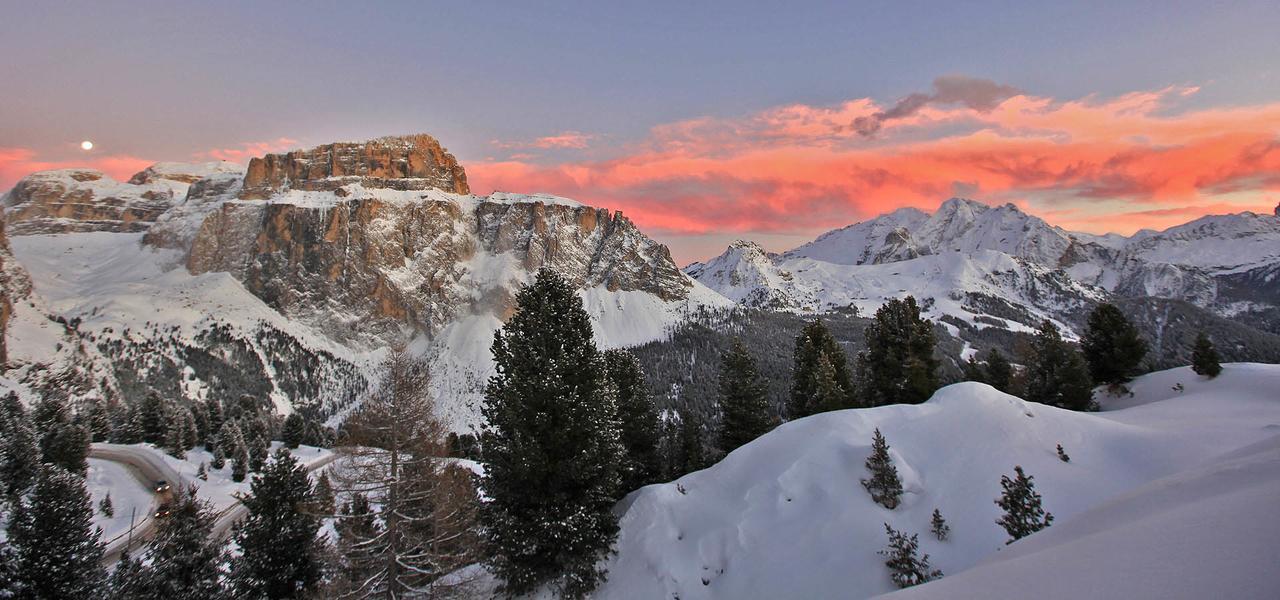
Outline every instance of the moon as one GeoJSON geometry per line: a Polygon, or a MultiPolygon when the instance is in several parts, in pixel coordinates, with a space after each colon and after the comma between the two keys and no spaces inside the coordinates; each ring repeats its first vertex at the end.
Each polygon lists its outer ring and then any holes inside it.
{"type": "Polygon", "coordinates": [[[90,140],[86,140],[81,142],[80,146],[83,150],[88,151],[93,149],[94,145],[90,140]]]}

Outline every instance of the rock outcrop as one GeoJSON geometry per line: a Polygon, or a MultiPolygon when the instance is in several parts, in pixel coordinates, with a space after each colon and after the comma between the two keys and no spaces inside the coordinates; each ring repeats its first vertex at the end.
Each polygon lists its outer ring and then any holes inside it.
{"type": "Polygon", "coordinates": [[[291,190],[318,191],[335,191],[352,183],[359,183],[365,187],[404,190],[438,189],[460,194],[470,193],[463,168],[433,137],[423,134],[398,137],[386,137],[359,143],[337,143],[281,154],[272,154],[250,160],[240,195],[241,199],[265,199],[276,193],[291,190]]]}
{"type": "Polygon", "coordinates": [[[20,235],[92,231],[139,232],[147,230],[154,221],[185,196],[189,185],[205,177],[220,173],[239,172],[240,166],[232,163],[216,162],[202,164],[158,163],[135,175],[127,182],[120,182],[100,171],[89,169],[63,169],[37,172],[23,178],[3,198],[10,235],[20,235]]]}
{"type": "Polygon", "coordinates": [[[8,355],[7,346],[8,325],[16,303],[27,298],[31,291],[31,283],[27,274],[14,258],[5,231],[4,220],[0,217],[0,373],[6,369],[8,355]]]}
{"type": "Polygon", "coordinates": [[[487,313],[504,319],[512,310],[515,291],[541,267],[553,268],[581,288],[647,292],[663,300],[684,300],[693,284],[675,265],[666,247],[644,236],[623,215],[551,197],[498,194],[486,199],[434,191],[406,199],[404,194],[351,186],[337,189],[329,204],[290,201],[288,194],[266,202],[229,201],[205,218],[192,244],[187,266],[192,273],[224,271],[233,275],[251,292],[285,315],[302,319],[339,341],[384,343],[422,333],[434,333],[456,317],[487,313]]]}

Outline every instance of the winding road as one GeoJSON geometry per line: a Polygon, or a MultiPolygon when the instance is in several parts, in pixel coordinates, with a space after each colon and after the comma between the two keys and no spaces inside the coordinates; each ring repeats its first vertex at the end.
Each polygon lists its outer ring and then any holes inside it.
{"type": "MultiPolygon", "coordinates": [[[[92,443],[88,457],[118,463],[126,467],[148,489],[152,489],[157,481],[163,480],[169,482],[173,488],[188,484],[189,480],[183,477],[155,451],[141,446],[103,443],[92,443]]],[[[172,492],[156,493],[152,504],[145,517],[130,530],[104,542],[103,564],[109,566],[118,561],[125,550],[136,550],[154,535],[156,525],[154,515],[159,505],[170,500],[172,492]]],[[[210,535],[217,540],[226,539],[235,523],[247,515],[248,509],[239,501],[218,513],[210,535]]],[[[309,473],[322,468],[337,458],[337,452],[331,452],[303,464],[309,473]]]]}

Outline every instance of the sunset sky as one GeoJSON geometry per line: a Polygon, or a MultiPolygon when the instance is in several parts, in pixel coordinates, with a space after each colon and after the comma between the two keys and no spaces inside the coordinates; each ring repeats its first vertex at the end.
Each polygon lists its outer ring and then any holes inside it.
{"type": "Polygon", "coordinates": [[[231,160],[334,141],[422,131],[438,137],[465,165],[474,191],[549,192],[624,211],[648,233],[669,245],[680,264],[717,254],[732,238],[751,238],[779,251],[822,232],[906,205],[930,209],[951,195],[1016,205],[1069,229],[1103,232],[1167,227],[1209,213],[1273,210],[1280,197],[1280,9],[1272,2],[1165,2],[789,3],[218,2],[7,2],[0,25],[0,192],[33,170],[90,165],[121,179],[158,160],[231,160]]]}

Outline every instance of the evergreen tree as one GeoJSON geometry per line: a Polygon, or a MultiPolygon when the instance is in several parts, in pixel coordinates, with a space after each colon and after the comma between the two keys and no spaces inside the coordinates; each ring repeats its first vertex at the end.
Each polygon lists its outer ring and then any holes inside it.
{"type": "Polygon", "coordinates": [[[754,359],[739,339],[735,338],[731,348],[722,358],[718,377],[719,401],[722,417],[718,440],[718,449],[723,454],[727,454],[773,429],[773,422],[769,415],[769,407],[766,395],[766,385],[761,379],[754,359]]]}
{"type": "Polygon", "coordinates": [[[197,436],[194,418],[189,410],[178,407],[170,412],[173,419],[166,434],[165,447],[168,453],[178,459],[185,459],[186,452],[195,445],[197,436]]]}
{"type": "Polygon", "coordinates": [[[316,540],[321,521],[305,509],[314,502],[313,488],[306,471],[286,448],[280,448],[260,474],[253,478],[249,495],[242,500],[250,514],[237,525],[234,537],[242,553],[232,562],[231,576],[238,595],[251,598],[288,599],[304,598],[314,591],[321,575],[320,558],[321,544],[316,540]]]}
{"type": "Polygon", "coordinates": [[[259,433],[253,433],[247,440],[247,450],[249,454],[249,469],[253,472],[261,472],[265,466],[270,453],[270,442],[259,433]]]}
{"type": "Polygon", "coordinates": [[[93,509],[82,478],[56,465],[45,465],[40,471],[29,499],[18,502],[12,515],[8,531],[9,541],[15,552],[19,585],[22,589],[22,597],[34,600],[59,600],[69,598],[91,598],[99,591],[105,579],[105,573],[101,565],[103,549],[98,530],[92,526],[93,509]]]}
{"type": "Polygon", "coordinates": [[[336,501],[335,494],[332,484],[327,472],[321,472],[315,483],[314,490],[314,497],[312,505],[312,512],[319,516],[328,516],[335,514],[335,505],[336,501]]]}
{"type": "Polygon", "coordinates": [[[109,600],[142,600],[149,597],[148,583],[146,579],[146,571],[141,561],[132,557],[126,549],[107,580],[105,597],[109,600]]]}
{"type": "Polygon", "coordinates": [[[1070,462],[1070,458],[1065,452],[1061,444],[1058,444],[1056,450],[1057,455],[1062,462],[1070,462]]]}
{"type": "Polygon", "coordinates": [[[219,441],[219,436],[225,421],[223,413],[222,403],[218,400],[211,397],[205,401],[205,413],[208,433],[204,442],[207,451],[213,452],[219,441]]]}
{"type": "Polygon", "coordinates": [[[790,419],[796,419],[823,411],[852,407],[854,403],[854,388],[846,354],[820,318],[807,323],[796,338],[793,356],[792,382],[787,407],[787,414],[790,419]]]}
{"type": "MultiPolygon", "coordinates": [[[[219,435],[219,444],[216,451],[225,451],[232,463],[232,475],[233,481],[239,482],[243,481],[249,470],[250,459],[248,450],[239,427],[235,420],[228,420],[224,424],[219,435]]],[[[220,458],[215,451],[214,460],[216,465],[220,458]]]]}
{"type": "Polygon", "coordinates": [[[615,349],[603,352],[609,378],[617,392],[617,408],[621,429],[621,441],[626,452],[621,477],[620,493],[624,494],[656,481],[660,466],[658,451],[658,422],[657,411],[645,382],[645,377],[638,360],[627,350],[615,349]]]}
{"type": "Polygon", "coordinates": [[[986,383],[986,376],[984,364],[977,360],[977,355],[973,354],[961,366],[963,380],[968,381],[982,383],[986,383]]]}
{"type": "Polygon", "coordinates": [[[1033,477],[1024,474],[1021,466],[1015,466],[1016,477],[1012,479],[1005,475],[1001,476],[1002,496],[995,501],[1006,513],[996,522],[1006,530],[1010,537],[1006,545],[1015,541],[1051,525],[1054,515],[1045,512],[1041,505],[1041,496],[1034,490],[1033,477]]]}
{"type": "Polygon", "coordinates": [[[933,356],[935,341],[932,322],[920,318],[920,310],[914,297],[909,296],[904,299],[892,299],[879,309],[865,332],[867,350],[859,355],[858,368],[863,394],[869,406],[901,403],[918,404],[927,400],[939,386],[937,375],[938,362],[933,356]]]}
{"type": "Polygon", "coordinates": [[[1147,351],[1147,344],[1139,335],[1138,331],[1117,307],[1109,303],[1103,303],[1091,312],[1081,344],[1082,353],[1094,382],[1115,386],[1129,381],[1136,372],[1147,351]]]}
{"type": "Polygon", "coordinates": [[[0,426],[4,427],[0,440],[0,489],[6,499],[16,499],[27,491],[35,482],[40,469],[40,454],[35,433],[25,411],[16,394],[10,393],[5,399],[2,413],[0,413],[0,426]]]}
{"type": "Polygon", "coordinates": [[[492,350],[497,373],[489,380],[482,412],[486,422],[481,449],[487,466],[482,485],[490,499],[481,508],[491,554],[489,565],[504,583],[504,592],[518,596],[550,583],[564,597],[578,598],[588,595],[606,576],[599,563],[615,542],[619,526],[612,510],[620,483],[619,474],[625,451],[621,443],[615,396],[603,358],[595,347],[589,318],[573,288],[551,269],[540,269],[533,283],[518,292],[516,312],[495,336],[492,350]]]}
{"type": "Polygon", "coordinates": [[[281,439],[285,446],[292,449],[300,446],[303,442],[306,435],[306,423],[301,414],[295,411],[291,413],[285,418],[281,434],[281,439]]]}
{"type": "Polygon", "coordinates": [[[109,518],[114,518],[114,509],[110,494],[108,492],[100,502],[98,507],[101,514],[109,518]]]}
{"type": "Polygon", "coordinates": [[[949,538],[950,528],[941,514],[939,509],[935,508],[932,515],[931,522],[931,530],[939,541],[945,541],[949,538]]]}
{"type": "Polygon", "coordinates": [[[198,499],[193,488],[176,487],[169,507],[170,511],[167,517],[158,521],[156,532],[146,553],[145,566],[139,578],[144,584],[136,598],[140,600],[219,600],[231,597],[223,584],[222,569],[225,557],[221,542],[211,538],[215,515],[207,503],[198,499]]]}
{"type": "Polygon", "coordinates": [[[161,446],[165,444],[169,428],[169,407],[156,391],[151,390],[138,408],[136,414],[136,427],[141,436],[141,441],[161,446]]]}
{"type": "Polygon", "coordinates": [[[1192,358],[1192,368],[1195,373],[1212,378],[1220,374],[1222,370],[1218,354],[1211,340],[1202,330],[1198,334],[1193,347],[1192,358]]]}
{"type": "MultiPolygon", "coordinates": [[[[443,577],[478,561],[475,551],[479,544],[475,524],[476,496],[470,472],[440,460],[446,453],[444,427],[434,416],[426,363],[395,349],[383,363],[383,377],[375,391],[346,422],[341,452],[347,457],[342,470],[334,472],[343,490],[367,496],[378,508],[378,528],[339,526],[340,543],[337,585],[341,593],[353,597],[411,597],[444,595],[463,592],[469,583],[466,579],[443,577]]],[[[350,519],[342,517],[339,525],[350,519]]]]}
{"type": "Polygon", "coordinates": [[[334,554],[334,586],[342,598],[360,597],[371,598],[379,591],[371,584],[381,578],[377,576],[382,564],[375,560],[376,556],[372,551],[370,540],[382,539],[382,530],[366,493],[355,492],[351,494],[351,500],[344,504],[334,524],[336,536],[336,550],[334,554]]]}
{"type": "Polygon", "coordinates": [[[203,481],[207,481],[208,477],[206,463],[201,462],[198,468],[196,475],[197,479],[203,481]]]}
{"type": "Polygon", "coordinates": [[[82,475],[87,472],[87,457],[90,440],[88,430],[84,427],[74,423],[64,400],[60,395],[46,394],[37,405],[32,418],[36,430],[40,432],[39,445],[43,462],[57,465],[73,473],[82,475]]]}
{"type": "Polygon", "coordinates": [[[689,473],[706,468],[709,462],[707,454],[704,424],[694,410],[675,411],[673,419],[667,423],[669,454],[667,458],[668,462],[665,478],[670,481],[689,473]]]}
{"type": "Polygon", "coordinates": [[[1044,320],[1032,343],[1030,355],[1026,360],[1027,376],[1025,398],[1031,401],[1073,410],[1091,410],[1096,407],[1092,397],[1092,382],[1082,357],[1063,340],[1058,329],[1052,322],[1044,320]]]}
{"type": "Polygon", "coordinates": [[[210,465],[212,468],[220,470],[225,467],[226,462],[226,458],[221,445],[215,445],[212,454],[210,465]]]}
{"type": "Polygon", "coordinates": [[[17,597],[21,593],[17,561],[15,554],[7,542],[0,540],[0,600],[10,600],[17,597]]]}
{"type": "Polygon", "coordinates": [[[918,537],[915,533],[909,537],[904,533],[893,529],[885,522],[885,528],[890,540],[887,548],[877,553],[888,558],[885,564],[889,567],[893,582],[900,588],[906,588],[937,579],[943,575],[940,570],[931,569],[928,554],[918,557],[918,537]]]}
{"type": "Polygon", "coordinates": [[[892,510],[899,504],[903,490],[896,468],[888,452],[889,447],[884,437],[877,427],[873,435],[872,452],[866,460],[865,466],[871,473],[871,478],[862,480],[862,484],[867,490],[874,501],[892,510]]]}
{"type": "Polygon", "coordinates": [[[1012,366],[999,350],[992,348],[987,353],[983,370],[984,382],[1002,392],[1009,393],[1012,388],[1013,370],[1012,366]]]}

